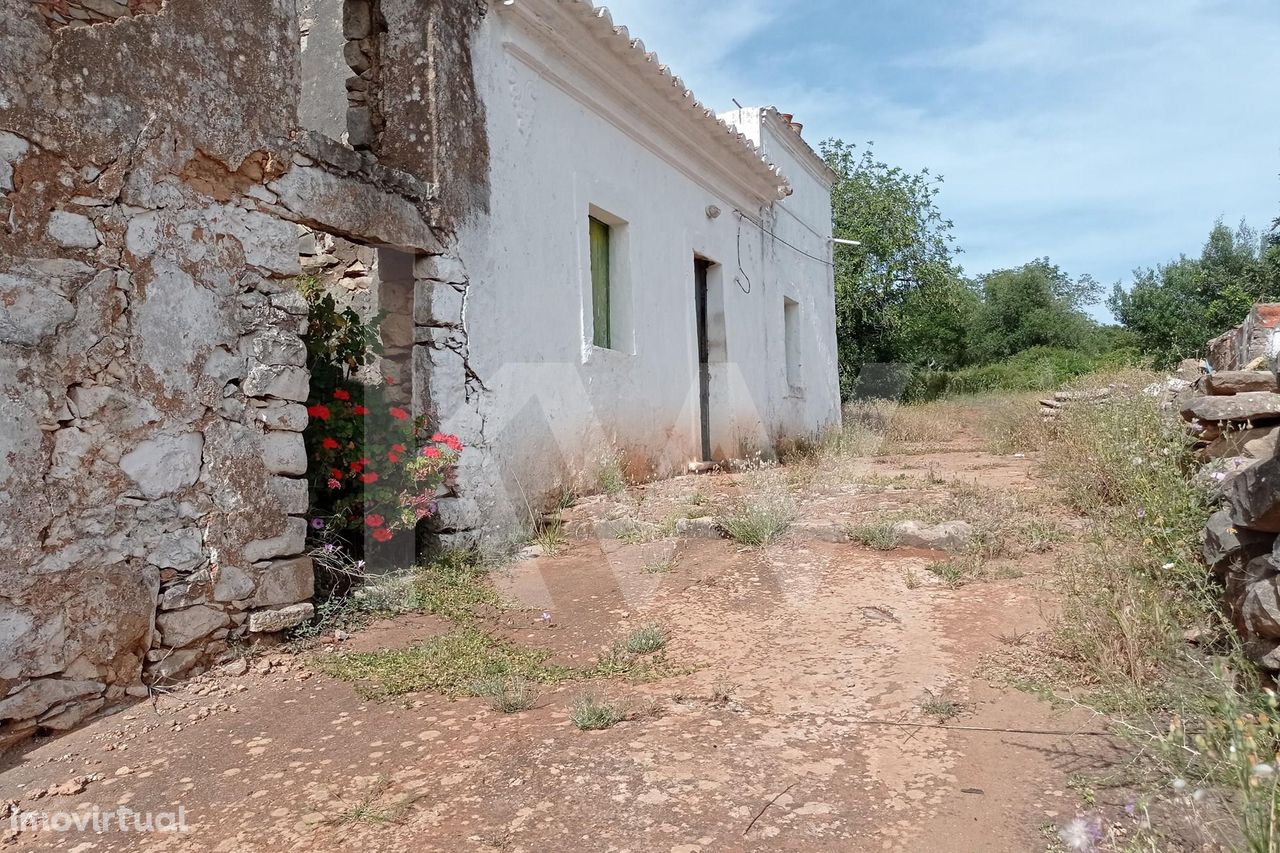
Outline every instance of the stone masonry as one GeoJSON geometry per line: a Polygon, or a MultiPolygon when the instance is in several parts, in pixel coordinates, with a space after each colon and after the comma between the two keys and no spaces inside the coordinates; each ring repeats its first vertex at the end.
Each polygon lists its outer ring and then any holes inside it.
{"type": "MultiPolygon", "coordinates": [[[[414,161],[393,139],[394,163],[379,159],[375,142],[358,140],[360,151],[297,125],[299,25],[293,0],[0,1],[0,360],[0,596],[0,748],[36,730],[63,730],[154,685],[199,671],[227,655],[230,644],[295,626],[312,613],[312,565],[306,554],[307,464],[301,433],[307,424],[306,306],[292,284],[301,271],[299,232],[400,253],[413,280],[413,392],[423,409],[465,411],[480,384],[466,369],[465,273],[450,252],[450,233],[436,226],[466,212],[439,210],[438,162],[414,161]]],[[[443,508],[449,532],[466,531],[465,505],[443,508]]],[[[422,15],[420,41],[450,37],[422,15]]],[[[343,21],[351,41],[364,46],[362,19],[343,21]]],[[[400,1],[377,4],[398,20],[411,20],[400,1]]]]}

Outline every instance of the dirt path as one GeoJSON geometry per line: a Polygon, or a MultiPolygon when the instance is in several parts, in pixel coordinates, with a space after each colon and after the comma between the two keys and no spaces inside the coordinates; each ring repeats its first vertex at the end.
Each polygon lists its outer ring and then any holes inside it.
{"type": "MultiPolygon", "coordinates": [[[[1054,553],[1023,552],[997,558],[997,578],[951,586],[927,570],[948,555],[918,548],[877,551],[843,540],[843,526],[945,504],[956,492],[1037,498],[1035,459],[988,455],[963,431],[949,445],[910,455],[875,457],[838,473],[793,471],[683,478],[649,486],[620,500],[590,499],[570,513],[571,530],[620,514],[657,524],[677,506],[723,504],[767,474],[789,477],[801,521],[785,539],[759,550],[724,539],[668,537],[645,542],[575,539],[555,555],[520,561],[494,576],[501,590],[524,607],[506,612],[492,628],[521,643],[552,648],[561,663],[584,663],[641,622],[656,621],[669,630],[668,660],[679,673],[649,682],[568,683],[549,690],[530,711],[503,716],[480,701],[414,693],[402,702],[371,702],[286,654],[257,659],[247,674],[210,676],[11,758],[0,776],[0,816],[9,799],[25,811],[111,810],[122,804],[141,813],[185,809],[187,833],[65,833],[25,830],[10,842],[16,849],[117,850],[670,850],[798,850],[1042,851],[1078,807],[1069,779],[1117,758],[1108,739],[1087,734],[1020,734],[984,728],[1077,732],[1101,727],[1081,712],[1062,713],[983,674],[983,660],[1042,628],[1053,603],[1046,576],[1054,553]],[[578,732],[567,719],[572,702],[587,689],[625,704],[635,717],[604,731],[578,732]],[[923,706],[930,699],[955,705],[950,729],[907,725],[936,723],[923,706]],[[36,797],[42,790],[88,775],[81,791],[36,797]],[[647,571],[658,560],[672,562],[669,572],[647,571]]],[[[401,646],[446,630],[440,619],[405,617],[357,634],[343,647],[401,646]]]]}

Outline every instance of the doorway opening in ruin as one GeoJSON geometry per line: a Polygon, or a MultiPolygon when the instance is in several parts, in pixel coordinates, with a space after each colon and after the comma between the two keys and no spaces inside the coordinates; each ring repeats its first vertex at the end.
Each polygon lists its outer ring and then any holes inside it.
{"type": "Polygon", "coordinates": [[[309,495],[309,549],[317,558],[317,588],[322,597],[361,574],[408,568],[418,557],[415,518],[404,509],[408,468],[419,449],[413,406],[413,315],[415,254],[394,248],[361,244],[330,233],[304,229],[299,236],[301,275],[297,283],[309,309],[309,326],[304,336],[311,379],[306,433],[309,495]]]}
{"type": "Polygon", "coordinates": [[[694,256],[694,288],[696,343],[698,366],[698,429],[700,462],[711,462],[714,457],[713,428],[715,424],[714,412],[723,408],[718,406],[719,399],[718,390],[724,378],[725,358],[725,338],[721,266],[715,262],[700,256],[694,256]]]}

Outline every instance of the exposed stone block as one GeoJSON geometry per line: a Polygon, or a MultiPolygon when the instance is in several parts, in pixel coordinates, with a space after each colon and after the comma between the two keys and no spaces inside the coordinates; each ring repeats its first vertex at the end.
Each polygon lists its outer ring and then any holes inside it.
{"type": "Polygon", "coordinates": [[[306,363],[306,348],[300,337],[279,328],[270,328],[253,337],[253,353],[256,360],[264,365],[303,367],[306,363]]]}
{"type": "Polygon", "coordinates": [[[255,586],[255,581],[251,574],[245,570],[234,566],[219,566],[214,576],[213,597],[214,601],[228,603],[243,599],[252,594],[255,586]]]}
{"type": "Polygon", "coordinates": [[[311,618],[314,613],[314,606],[309,603],[301,603],[278,609],[262,610],[250,614],[248,625],[248,631],[255,633],[267,633],[279,631],[294,627],[311,618]]]}
{"type": "Polygon", "coordinates": [[[1233,559],[1242,557],[1244,562],[1267,553],[1272,549],[1275,535],[1236,527],[1228,509],[1221,509],[1211,514],[1206,523],[1204,542],[1201,549],[1202,555],[1207,565],[1216,569],[1222,569],[1233,559]]]}
{"type": "Polygon", "coordinates": [[[895,524],[892,529],[898,543],[907,546],[955,551],[963,549],[971,543],[973,536],[973,527],[966,522],[957,520],[930,525],[917,521],[906,521],[895,524]]]}
{"type": "Polygon", "coordinates": [[[1273,458],[1258,463],[1234,477],[1227,488],[1227,498],[1233,523],[1238,527],[1244,527],[1254,530],[1275,533],[1280,532],[1280,458],[1273,458]]]}
{"type": "Polygon", "coordinates": [[[1278,392],[1276,375],[1269,370],[1257,371],[1232,370],[1212,373],[1205,377],[1205,389],[1209,395],[1230,395],[1249,392],[1278,392]]]}
{"type": "Polygon", "coordinates": [[[309,502],[308,485],[305,479],[277,476],[270,479],[270,487],[273,494],[277,497],[284,512],[293,515],[299,515],[307,513],[309,502]]]}
{"type": "Polygon", "coordinates": [[[210,605],[198,605],[187,608],[162,612],[156,615],[156,628],[161,634],[160,644],[174,648],[185,647],[202,638],[207,636],[217,629],[225,626],[229,621],[225,612],[220,608],[210,605]]]}
{"type": "Polygon", "coordinates": [[[1273,639],[1280,639],[1280,588],[1276,587],[1280,576],[1274,576],[1252,583],[1247,587],[1242,607],[1242,615],[1248,634],[1273,639]]]}
{"type": "Polygon", "coordinates": [[[309,372],[303,367],[260,364],[256,364],[251,367],[243,385],[243,392],[250,397],[272,397],[280,399],[301,402],[309,397],[310,381],[309,372]]]}
{"type": "Polygon", "coordinates": [[[415,282],[414,295],[414,322],[421,326],[456,326],[461,324],[465,297],[465,290],[463,286],[437,282],[420,280],[415,282]]]}
{"type": "Polygon", "coordinates": [[[427,529],[433,532],[464,530],[479,526],[481,520],[479,505],[472,498],[443,498],[438,500],[436,513],[425,521],[427,529]]]}
{"type": "Polygon", "coordinates": [[[281,560],[255,567],[256,587],[252,595],[237,604],[246,609],[293,604],[310,599],[314,594],[314,567],[311,557],[304,556],[286,560],[281,560]]]}
{"type": "Polygon", "coordinates": [[[173,610],[209,602],[212,592],[212,584],[209,569],[203,569],[162,590],[158,602],[158,609],[163,610],[173,610]]]}
{"type": "Polygon", "coordinates": [[[182,434],[161,434],[142,442],[135,448],[121,457],[120,467],[137,485],[144,497],[154,499],[177,493],[193,485],[199,479],[202,463],[203,437],[198,433],[191,432],[182,434]]]}
{"type": "Polygon", "coordinates": [[[33,681],[0,701],[0,720],[23,720],[37,717],[56,705],[79,698],[101,694],[106,685],[99,681],[89,680],[73,680],[57,678],[44,678],[33,681]]]}
{"type": "Polygon", "coordinates": [[[181,571],[187,571],[196,567],[205,559],[200,529],[188,528],[161,534],[157,539],[147,555],[148,562],[160,568],[171,568],[181,571]]]}
{"type": "Polygon", "coordinates": [[[252,418],[261,423],[270,430],[278,430],[298,432],[304,431],[309,421],[306,407],[299,403],[289,403],[277,400],[261,406],[255,405],[252,410],[252,418]]]}
{"type": "Polygon", "coordinates": [[[344,38],[354,40],[366,38],[372,34],[372,16],[371,7],[367,0],[346,0],[342,5],[342,33],[344,38]]]}
{"type": "Polygon", "coordinates": [[[414,268],[414,276],[418,279],[461,285],[468,282],[467,273],[460,259],[453,255],[445,254],[428,254],[420,257],[416,260],[414,268]]]}
{"type": "Polygon", "coordinates": [[[271,474],[302,475],[306,473],[308,463],[302,434],[297,432],[277,431],[268,431],[264,437],[263,442],[262,459],[265,470],[271,474]]]}
{"type": "Polygon", "coordinates": [[[279,557],[290,557],[300,554],[304,551],[307,526],[304,519],[290,517],[286,523],[286,533],[267,539],[253,541],[246,544],[243,549],[244,556],[249,561],[258,562],[279,557]]]}
{"type": "Polygon", "coordinates": [[[87,249],[97,248],[100,241],[97,231],[89,218],[81,214],[64,211],[55,211],[50,214],[48,229],[50,237],[63,248],[74,249],[78,248],[87,249]]]}
{"type": "Polygon", "coordinates": [[[1262,391],[1249,391],[1226,396],[1204,396],[1194,398],[1185,403],[1181,413],[1187,420],[1196,419],[1211,422],[1228,421],[1237,422],[1271,420],[1280,419],[1280,395],[1262,391]]]}

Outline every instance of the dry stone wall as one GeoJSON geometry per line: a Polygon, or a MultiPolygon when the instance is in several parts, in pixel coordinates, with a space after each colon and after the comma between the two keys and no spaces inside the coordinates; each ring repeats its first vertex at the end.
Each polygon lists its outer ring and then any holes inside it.
{"type": "Polygon", "coordinates": [[[1280,672],[1280,458],[1276,454],[1280,433],[1280,385],[1277,381],[1276,319],[1280,319],[1280,305],[1258,305],[1242,325],[1209,343],[1209,371],[1179,397],[1178,408],[1199,445],[1205,465],[1196,475],[1221,499],[1221,507],[1207,521],[1202,556],[1223,581],[1228,611],[1251,657],[1267,670],[1280,672]]]}
{"type": "Polygon", "coordinates": [[[305,551],[307,496],[303,440],[309,379],[305,364],[306,305],[293,287],[300,268],[299,229],[394,249],[426,273],[454,266],[443,237],[432,230],[436,188],[406,172],[382,167],[375,157],[298,128],[298,24],[293,0],[169,0],[163,4],[105,2],[0,0],[0,265],[0,541],[7,557],[0,565],[0,748],[37,730],[62,730],[157,683],[199,671],[226,654],[230,643],[294,626],[311,614],[312,568],[305,551]]]}

